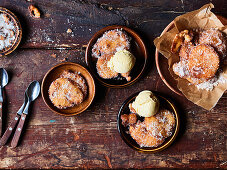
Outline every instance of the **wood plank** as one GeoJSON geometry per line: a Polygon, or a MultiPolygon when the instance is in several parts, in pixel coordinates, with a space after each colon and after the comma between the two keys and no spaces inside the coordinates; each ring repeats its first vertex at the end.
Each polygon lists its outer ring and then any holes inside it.
{"type": "MultiPolygon", "coordinates": [[[[6,7],[17,14],[23,26],[23,40],[19,49],[8,56],[0,58],[1,67],[3,67],[9,72],[10,82],[5,88],[7,98],[5,112],[5,128],[7,127],[22,104],[24,99],[24,91],[32,80],[41,81],[46,72],[53,66],[66,60],[86,66],[84,57],[85,53],[85,46],[93,34],[100,29],[106,26],[115,24],[126,25],[135,30],[143,37],[149,50],[151,61],[144,76],[132,86],[122,89],[111,89],[103,87],[96,82],[97,91],[95,99],[91,106],[83,113],[73,117],[64,117],[50,111],[43,101],[40,95],[31,108],[26,126],[18,147],[14,149],[4,146],[0,148],[0,168],[45,168],[49,169],[58,168],[158,168],[227,168],[227,139],[226,135],[227,93],[222,97],[215,107],[210,111],[201,108],[186,99],[175,94],[163,83],[157,72],[154,61],[154,52],[153,39],[160,34],[167,24],[177,16],[189,11],[197,9],[210,1],[206,0],[177,0],[145,1],[135,0],[131,1],[125,0],[104,0],[66,1],[32,0],[32,2],[12,0],[1,0],[0,6],[6,7]],[[121,105],[128,96],[146,89],[157,91],[172,99],[180,112],[181,125],[180,132],[176,140],[168,149],[156,154],[143,154],[135,151],[128,147],[121,138],[117,130],[117,115],[121,105]],[[43,18],[39,19],[30,18],[27,8],[30,4],[36,4],[43,13],[43,18]],[[68,28],[73,30],[72,34],[66,34],[68,28]]],[[[227,18],[227,2],[223,0],[215,0],[211,2],[217,7],[213,11],[227,18]]]]}
{"type": "MultiPolygon", "coordinates": [[[[226,137],[224,136],[226,133],[226,95],[221,99],[215,108],[209,112],[193,104],[185,99],[174,94],[166,87],[160,79],[153,65],[145,76],[133,86],[122,89],[109,89],[99,86],[95,100],[89,109],[80,115],[73,117],[66,117],[60,116],[50,111],[40,97],[35,102],[28,118],[29,122],[26,126],[26,132],[22,135],[22,139],[19,146],[15,150],[5,146],[0,149],[0,168],[70,168],[74,167],[89,168],[108,167],[105,155],[109,157],[113,168],[142,168],[175,167],[181,168],[188,167],[203,168],[224,167],[226,159],[226,137]],[[173,145],[166,150],[156,154],[142,154],[135,151],[128,147],[122,140],[117,130],[117,116],[120,106],[127,97],[136,92],[146,89],[156,90],[169,95],[175,102],[180,110],[181,121],[181,131],[173,145]],[[103,89],[106,93],[100,93],[103,89]]],[[[10,74],[11,79],[9,85],[6,86],[6,92],[8,101],[7,122],[7,126],[19,108],[23,101],[23,93],[30,81],[35,80],[41,81],[45,73],[53,66],[66,57],[71,61],[84,65],[84,51],[74,50],[28,50],[24,49],[15,51],[10,57],[0,58],[1,62],[10,74]],[[51,57],[51,54],[56,54],[57,58],[51,57]]]]}
{"type": "MultiPolygon", "coordinates": [[[[89,0],[87,1],[50,1],[44,0],[28,2],[26,0],[22,1],[12,0],[4,0],[0,1],[0,5],[13,11],[19,18],[23,27],[23,41],[20,48],[80,48],[87,44],[92,35],[103,27],[116,24],[121,25],[126,25],[134,29],[140,34],[148,39],[147,46],[153,46],[153,39],[160,34],[167,24],[177,16],[189,11],[199,8],[204,4],[209,2],[208,0],[204,1],[191,0],[177,1],[178,0],[170,1],[149,1],[147,0],[142,2],[137,0],[129,2],[125,1],[119,3],[119,0],[115,0],[110,2],[103,0],[99,2],[89,0]],[[35,19],[30,16],[28,9],[29,4],[35,4],[43,14],[41,19],[35,19]],[[67,33],[67,29],[72,29],[73,33],[67,33]]],[[[218,14],[220,14],[225,17],[227,16],[227,5],[224,0],[216,0],[211,2],[218,7],[213,10],[218,14]]]]}

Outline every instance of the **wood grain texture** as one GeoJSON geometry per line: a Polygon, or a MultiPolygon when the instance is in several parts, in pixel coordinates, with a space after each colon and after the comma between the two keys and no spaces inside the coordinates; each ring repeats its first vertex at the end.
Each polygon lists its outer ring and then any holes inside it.
{"type": "MultiPolygon", "coordinates": [[[[27,117],[27,122],[24,127],[25,131],[22,135],[18,147],[13,149],[8,146],[0,147],[0,168],[46,168],[50,169],[57,168],[145,168],[164,168],[168,167],[177,168],[227,168],[227,123],[226,119],[227,111],[227,98],[226,94],[220,99],[215,108],[210,111],[205,110],[195,105],[183,97],[178,96],[166,87],[157,73],[154,62],[154,50],[153,39],[159,35],[169,22],[177,16],[189,11],[197,9],[211,1],[205,0],[162,0],[158,1],[140,0],[111,0],[83,0],[70,1],[56,0],[32,0],[32,4],[36,5],[42,12],[42,19],[31,18],[27,9],[31,2],[14,0],[1,0],[0,5],[14,11],[20,20],[23,28],[23,38],[20,47],[9,56],[0,58],[1,66],[9,72],[10,82],[5,88],[6,98],[6,104],[7,128],[14,117],[15,112],[19,109],[24,99],[24,91],[32,80],[36,80],[40,82],[47,71],[53,66],[66,60],[80,64],[86,67],[84,58],[85,46],[94,33],[105,26],[116,24],[125,25],[135,30],[142,36],[149,50],[150,63],[144,76],[132,86],[121,89],[109,89],[97,84],[97,91],[93,104],[84,112],[74,117],[64,117],[50,111],[40,96],[33,104],[27,117]],[[128,96],[145,89],[158,91],[172,99],[180,111],[181,127],[180,132],[175,142],[167,149],[157,154],[142,154],[131,149],[122,140],[117,130],[117,114],[121,105],[128,96]],[[72,29],[72,33],[66,33],[68,28],[72,29]]],[[[227,18],[227,0],[213,0],[212,2],[215,6],[214,12],[227,18]]]]}

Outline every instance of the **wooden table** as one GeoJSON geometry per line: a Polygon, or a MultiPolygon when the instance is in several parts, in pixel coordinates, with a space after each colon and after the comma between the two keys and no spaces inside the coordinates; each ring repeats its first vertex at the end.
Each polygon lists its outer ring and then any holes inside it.
{"type": "MultiPolygon", "coordinates": [[[[5,90],[7,98],[5,113],[6,121],[4,128],[8,127],[9,123],[23,102],[25,89],[32,80],[37,80],[41,81],[46,72],[53,66],[66,60],[86,66],[84,57],[86,44],[94,33],[104,27],[115,24],[128,26],[138,32],[143,38],[149,50],[149,56],[153,60],[146,73],[135,85],[122,89],[109,89],[97,84],[97,93],[94,101],[87,111],[77,116],[71,117],[60,116],[50,111],[40,96],[32,107],[26,128],[18,147],[13,149],[8,145],[0,148],[0,168],[77,168],[163,168],[167,167],[176,168],[227,168],[227,123],[226,119],[227,111],[227,95],[225,94],[211,111],[204,110],[186,99],[175,94],[167,88],[158,75],[154,61],[155,48],[153,44],[154,38],[160,35],[161,31],[177,16],[196,9],[209,2],[208,0],[161,0],[157,1],[137,0],[130,1],[126,0],[98,0],[72,1],[54,0],[33,0],[29,3],[25,0],[0,0],[0,6],[8,8],[18,16],[23,28],[23,39],[18,49],[7,57],[0,58],[1,67],[5,68],[9,73],[10,81],[5,90]],[[174,100],[180,111],[181,125],[180,132],[176,140],[168,149],[156,154],[145,154],[137,152],[128,147],[121,138],[117,130],[117,116],[119,108],[125,99],[134,93],[146,89],[155,90],[167,95],[174,100]],[[29,4],[35,4],[42,12],[42,19],[35,19],[30,16],[28,10],[29,4]],[[70,28],[72,33],[65,32],[70,28]]],[[[223,0],[212,0],[216,8],[212,11],[227,18],[227,2],[223,0]]]]}

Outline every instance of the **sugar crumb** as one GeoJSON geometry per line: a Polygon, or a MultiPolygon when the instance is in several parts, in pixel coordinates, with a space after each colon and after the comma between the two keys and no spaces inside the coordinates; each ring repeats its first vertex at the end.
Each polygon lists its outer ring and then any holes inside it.
{"type": "Polygon", "coordinates": [[[67,33],[72,33],[72,29],[68,28],[70,29],[67,29],[67,33]]]}

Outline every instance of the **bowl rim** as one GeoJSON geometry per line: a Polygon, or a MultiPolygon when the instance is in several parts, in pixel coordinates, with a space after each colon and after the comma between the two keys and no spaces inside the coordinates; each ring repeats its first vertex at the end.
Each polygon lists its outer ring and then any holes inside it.
{"type": "MultiPolygon", "coordinates": [[[[175,88],[169,83],[168,82],[163,75],[161,70],[159,66],[159,55],[160,57],[158,49],[156,47],[155,54],[155,61],[157,70],[160,77],[167,87],[175,93],[179,95],[180,96],[184,96],[182,92],[177,88],[175,88]]],[[[174,26],[174,20],[170,22],[161,33],[159,37],[161,36],[170,29],[174,26]]],[[[227,23],[227,18],[224,17],[219,15],[216,15],[218,19],[222,22],[222,21],[226,21],[227,23]]],[[[176,81],[172,76],[172,75],[170,76],[176,81]]]]}
{"type": "Polygon", "coordinates": [[[119,132],[121,137],[126,144],[131,148],[139,152],[146,153],[154,153],[159,152],[165,149],[171,145],[173,143],[177,136],[179,132],[180,128],[180,121],[179,114],[177,109],[171,100],[168,99],[163,96],[159,93],[155,91],[151,91],[158,97],[160,97],[166,101],[172,108],[173,109],[176,120],[176,124],[175,129],[173,134],[167,142],[163,145],[156,147],[152,148],[154,149],[149,149],[137,147],[131,144],[128,139],[124,136],[121,128],[120,127],[120,119],[121,113],[124,107],[129,104],[132,100],[136,98],[136,97],[140,92],[135,93],[126,99],[123,104],[122,104],[118,113],[117,122],[117,126],[118,132],[119,132]]]}
{"type": "Polygon", "coordinates": [[[20,23],[19,20],[15,14],[6,8],[2,7],[0,7],[0,13],[5,13],[10,16],[13,20],[16,26],[17,28],[18,26],[17,32],[17,36],[15,41],[14,42],[14,43],[9,49],[2,52],[0,52],[0,56],[5,56],[13,52],[17,48],[21,41],[22,37],[22,28],[20,23]]]}
{"type": "Polygon", "coordinates": [[[143,40],[138,33],[137,33],[133,30],[125,26],[119,25],[112,25],[103,28],[96,32],[89,41],[86,48],[85,56],[85,60],[88,67],[91,72],[91,73],[100,83],[106,87],[113,88],[123,88],[131,85],[138,81],[139,79],[145,71],[145,69],[147,65],[148,55],[148,51],[145,44],[143,40]],[[92,47],[93,42],[97,41],[97,40],[100,36],[101,35],[105,32],[109,30],[113,30],[114,29],[122,29],[128,33],[132,34],[137,37],[138,37],[138,39],[141,43],[143,47],[144,51],[144,62],[143,67],[140,73],[132,80],[124,84],[116,85],[110,84],[105,82],[98,76],[94,73],[93,72],[89,63],[90,57],[91,57],[89,53],[92,47]]]}
{"type": "Polygon", "coordinates": [[[77,115],[85,111],[90,106],[93,101],[95,96],[96,90],[95,82],[93,77],[87,69],[81,65],[76,63],[70,62],[63,62],[65,63],[60,63],[50,68],[44,76],[42,82],[41,86],[41,90],[42,98],[44,102],[48,107],[50,110],[60,115],[62,115],[68,117],[77,115]],[[70,64],[81,67],[86,70],[88,74],[91,78],[92,82],[94,88],[93,89],[92,97],[90,101],[87,106],[80,110],[79,112],[67,114],[59,112],[51,108],[47,102],[44,94],[44,84],[48,75],[49,75],[51,71],[52,71],[58,67],[63,65],[67,65],[70,64]]]}
{"type": "MultiPolygon", "coordinates": [[[[159,66],[159,52],[157,48],[156,47],[155,54],[155,58],[156,66],[158,73],[162,80],[170,90],[171,90],[175,93],[181,96],[183,96],[183,94],[178,90],[177,90],[170,85],[164,77],[159,66]]],[[[174,21],[171,21],[162,32],[160,35],[161,36],[166,32],[172,27],[173,27],[174,23],[174,21]]]]}

